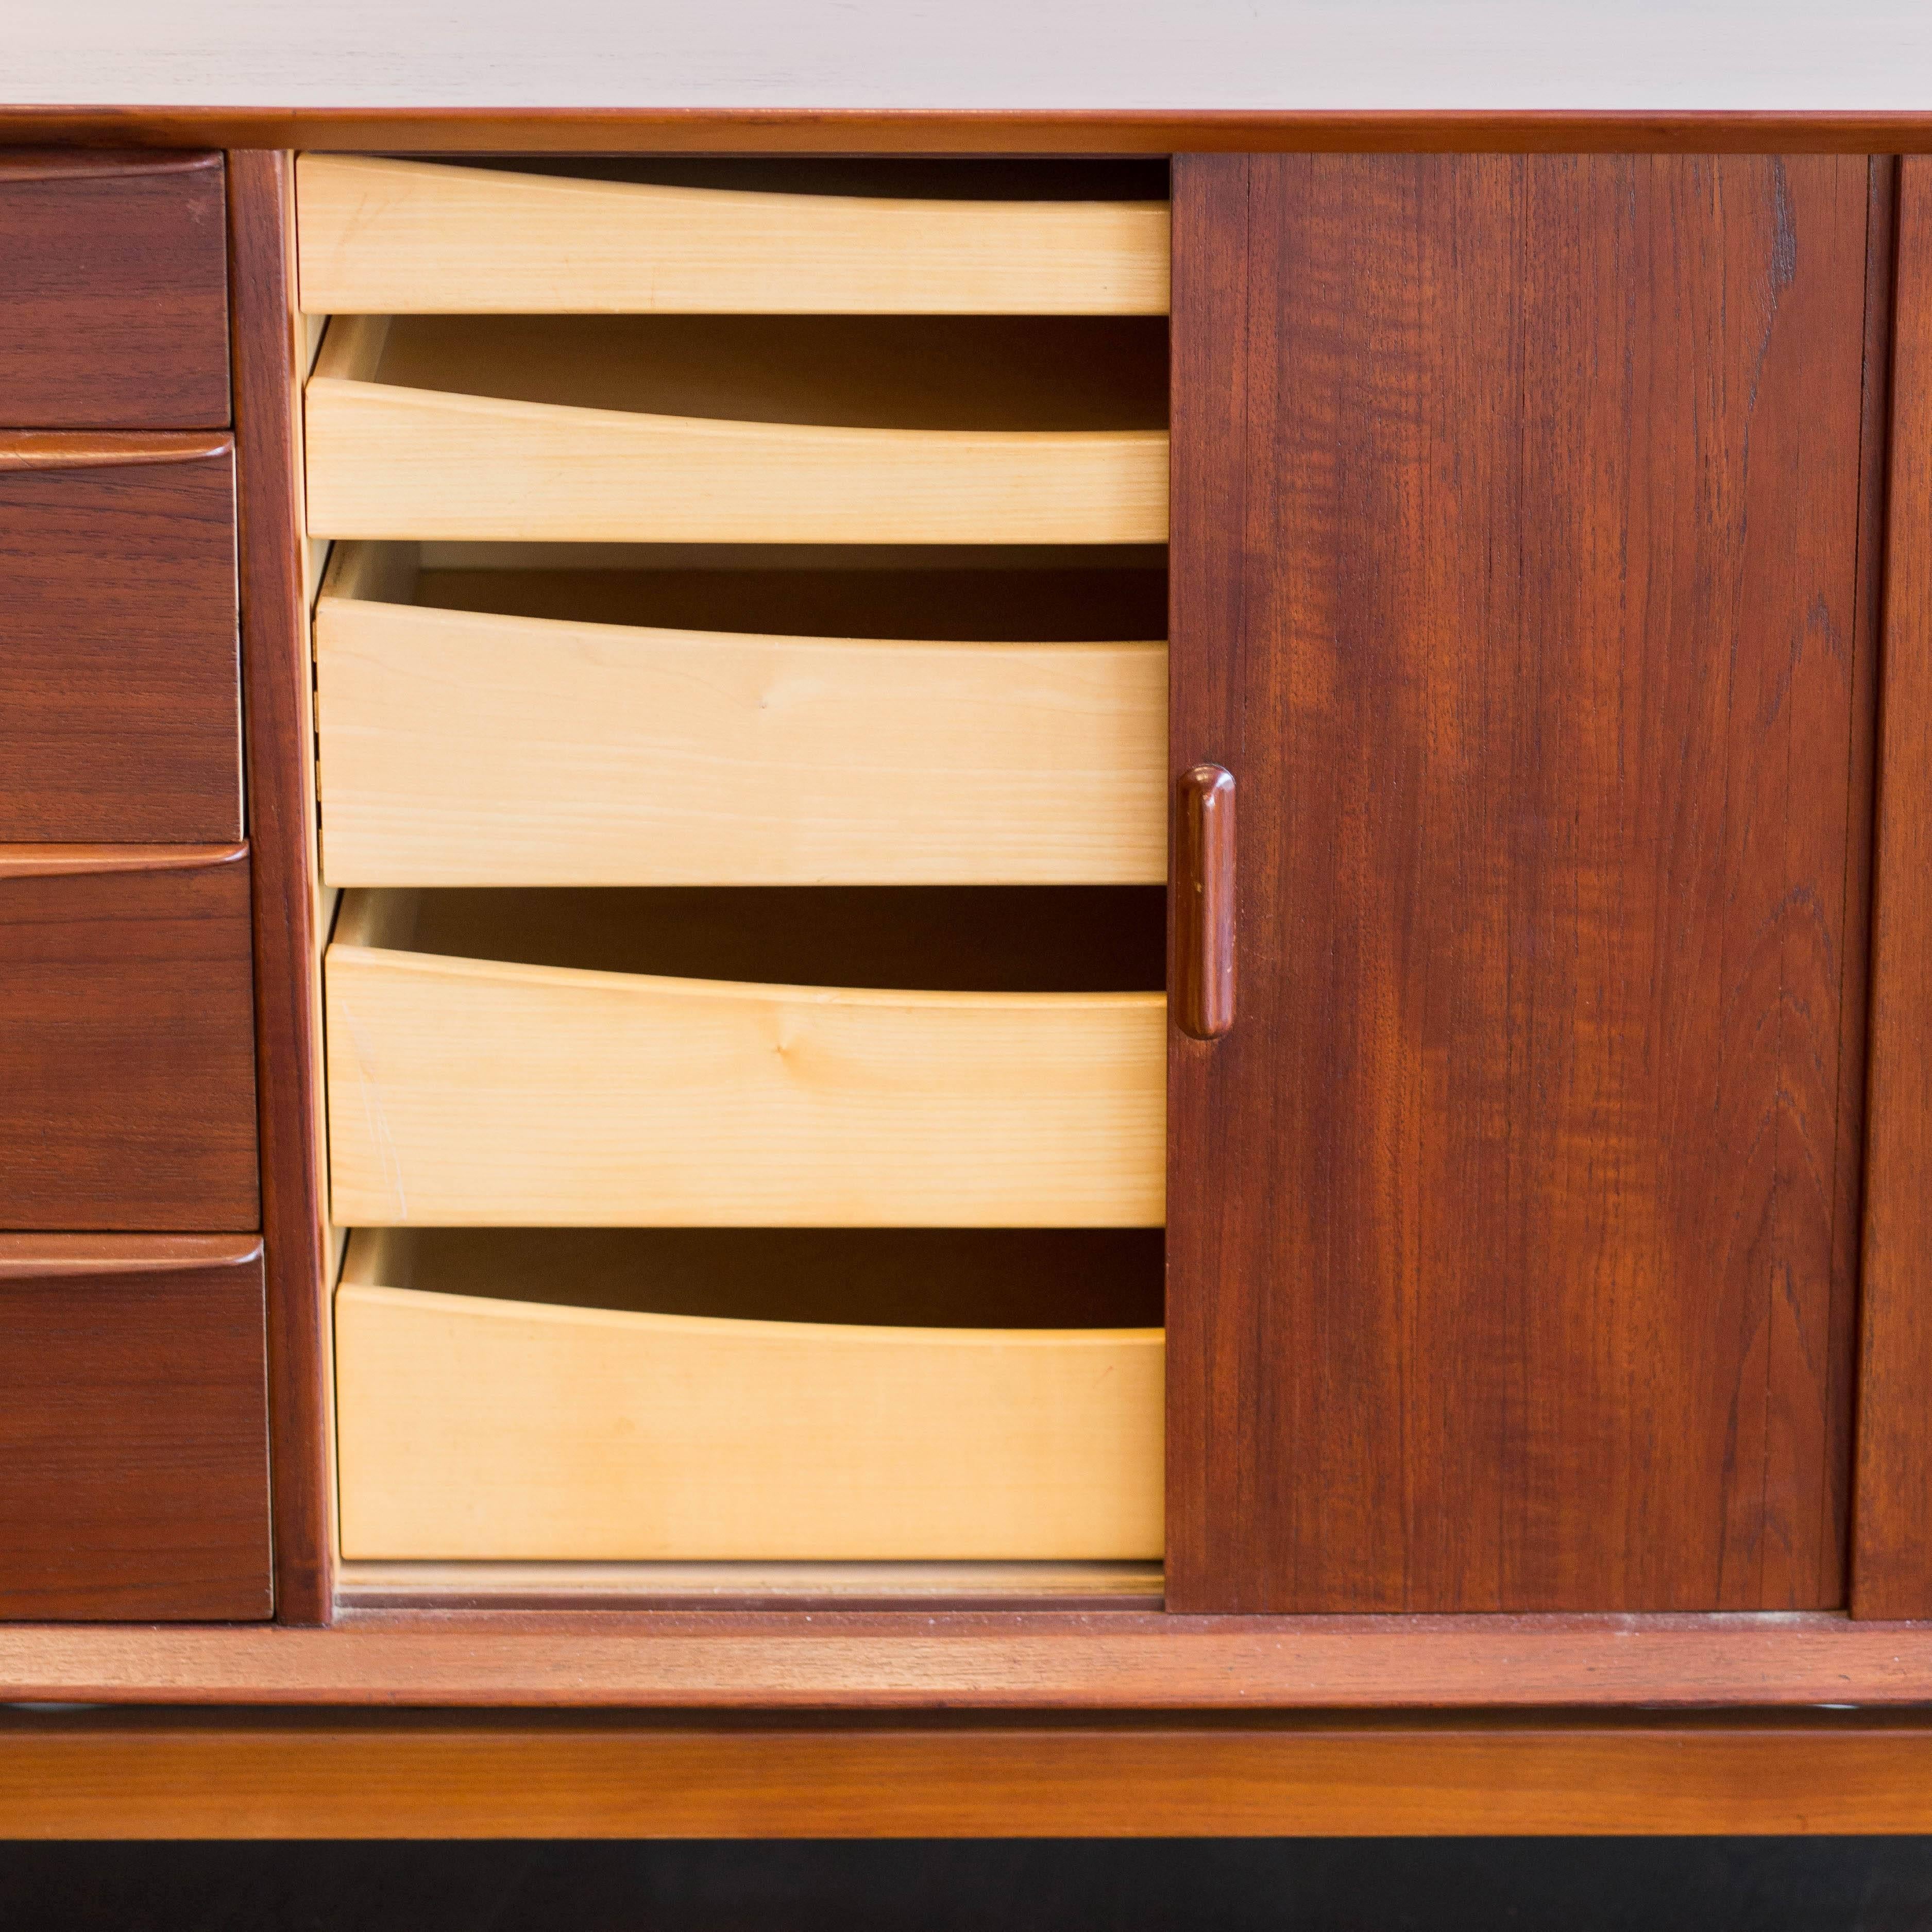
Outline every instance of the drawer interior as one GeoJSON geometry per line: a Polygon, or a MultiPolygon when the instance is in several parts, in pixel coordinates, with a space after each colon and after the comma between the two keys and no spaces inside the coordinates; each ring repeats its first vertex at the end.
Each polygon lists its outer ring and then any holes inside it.
{"type": "Polygon", "coordinates": [[[1159,1229],[835,1228],[391,1228],[365,1234],[356,1275],[393,1288],[557,1306],[749,1321],[964,1329],[1160,1328],[1163,1313],[1163,1242],[1159,1229]]]}
{"type": "Polygon", "coordinates": [[[1165,890],[1150,886],[1076,887],[730,887],[374,889],[346,893],[336,944],[549,968],[762,984],[1003,993],[1154,993],[1165,985],[1165,890]]]}
{"type": "Polygon", "coordinates": [[[969,553],[942,548],[435,544],[342,547],[374,552],[345,594],[427,608],[551,620],[755,635],[860,639],[1046,643],[1160,640],[1167,632],[1166,552],[1160,547],[1054,548],[969,553]]]}
{"type": "Polygon", "coordinates": [[[1005,157],[460,155],[439,154],[417,158],[442,166],[560,178],[659,185],[717,191],[934,200],[1166,202],[1170,173],[1166,158],[1005,157]]]}
{"type": "Polygon", "coordinates": [[[988,431],[1162,430],[1166,423],[1167,327],[1164,317],[679,315],[409,315],[392,318],[373,358],[364,344],[325,340],[317,376],[345,373],[359,363],[377,384],[540,404],[666,416],[836,427],[988,431]]]}

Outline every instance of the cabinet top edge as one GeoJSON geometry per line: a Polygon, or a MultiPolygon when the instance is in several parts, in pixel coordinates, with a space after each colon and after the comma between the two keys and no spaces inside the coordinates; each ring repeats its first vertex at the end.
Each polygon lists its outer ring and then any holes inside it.
{"type": "Polygon", "coordinates": [[[0,103],[0,154],[10,147],[154,148],[205,148],[456,154],[683,154],[1099,157],[1223,152],[1392,153],[1932,153],[1932,106],[1895,110],[1552,109],[1008,110],[712,109],[709,108],[38,105],[0,103]]]}

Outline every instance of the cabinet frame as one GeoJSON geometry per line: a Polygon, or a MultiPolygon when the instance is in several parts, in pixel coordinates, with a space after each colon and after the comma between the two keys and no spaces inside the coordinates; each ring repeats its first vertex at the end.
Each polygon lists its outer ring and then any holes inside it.
{"type": "Polygon", "coordinates": [[[337,1254],[321,1215],[314,958],[332,908],[315,884],[306,609],[320,571],[302,539],[296,388],[313,349],[295,310],[290,257],[291,147],[468,152],[1932,152],[1932,116],[839,116],[370,114],[242,110],[104,116],[62,109],[0,116],[0,139],[196,140],[233,144],[230,166],[250,822],[254,846],[264,1204],[268,1241],[278,1616],[284,1624],[339,1623],[335,1630],[143,1634],[0,1629],[0,1677],[16,1695],[139,1701],[555,1702],[560,1664],[595,1702],[936,1706],[972,1700],[1015,1706],[1240,1700],[1261,1705],[1918,1702],[1932,1697],[1932,1628],[1838,1616],[1412,1618],[1179,1618],[1124,1610],[1096,1615],[946,1609],[855,1613],[835,1632],[812,1612],[676,1610],[555,1618],[544,1610],[339,1606],[329,1525],[327,1295],[337,1254]]]}

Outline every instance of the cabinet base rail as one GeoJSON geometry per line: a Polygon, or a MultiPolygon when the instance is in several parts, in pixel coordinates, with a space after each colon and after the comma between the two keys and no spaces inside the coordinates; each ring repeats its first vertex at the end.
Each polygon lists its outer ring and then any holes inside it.
{"type": "Polygon", "coordinates": [[[1919,1714],[1732,1712],[1611,1719],[1579,1714],[1378,1714],[1061,1719],[660,1716],[154,1711],[0,1714],[0,1834],[9,1838],[648,1838],[1918,1834],[1932,1828],[1932,1718],[1919,1714]]]}
{"type": "Polygon", "coordinates": [[[1834,1613],[1651,1616],[1196,1617],[1136,1610],[764,1611],[686,1609],[647,1612],[586,1610],[344,1611],[332,1628],[20,1624],[0,1628],[0,1701],[146,1704],[686,1708],[1118,1711],[1932,1705],[1932,1624],[1859,1622],[1834,1613]]]}

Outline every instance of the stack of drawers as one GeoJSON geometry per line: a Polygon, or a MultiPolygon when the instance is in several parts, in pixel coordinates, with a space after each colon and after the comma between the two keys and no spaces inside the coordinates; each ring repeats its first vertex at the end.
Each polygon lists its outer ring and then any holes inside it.
{"type": "Polygon", "coordinates": [[[0,163],[0,1616],[248,1618],[270,1610],[264,1325],[256,1159],[249,871],[242,796],[234,467],[230,421],[224,171],[219,155],[9,154],[0,163]]]}
{"type": "Polygon", "coordinates": [[[316,614],[322,871],[344,894],[324,974],[332,1215],[350,1236],[335,1306],[341,1553],[352,1562],[1154,1561],[1162,1552],[1167,217],[1160,176],[1112,194],[1036,168],[991,182],[925,170],[439,164],[309,155],[297,176],[302,306],[328,323],[305,398],[310,534],[334,545],[316,614]]]}

